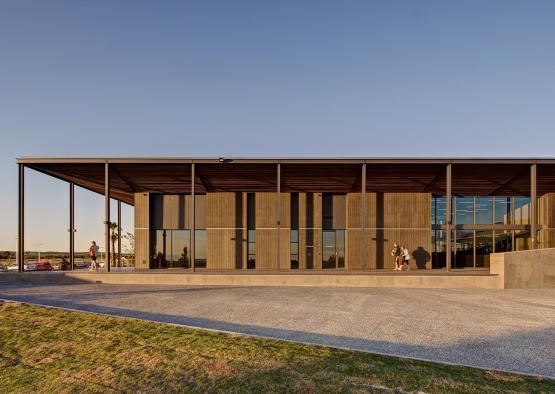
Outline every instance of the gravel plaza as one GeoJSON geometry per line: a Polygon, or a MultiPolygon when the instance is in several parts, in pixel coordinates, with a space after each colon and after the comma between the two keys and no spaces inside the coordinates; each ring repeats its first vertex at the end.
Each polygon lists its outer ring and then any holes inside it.
{"type": "Polygon", "coordinates": [[[555,377],[555,290],[413,289],[387,288],[255,287],[131,285],[54,283],[22,283],[3,281],[0,285],[0,298],[5,299],[175,324],[331,346],[484,368],[555,377]]]}

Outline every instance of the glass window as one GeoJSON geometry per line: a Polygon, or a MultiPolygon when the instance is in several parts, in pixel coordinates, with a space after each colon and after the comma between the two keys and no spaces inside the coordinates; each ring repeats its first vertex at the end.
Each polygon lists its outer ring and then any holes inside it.
{"type": "Polygon", "coordinates": [[[455,250],[453,262],[453,266],[457,268],[470,267],[474,266],[474,230],[458,230],[454,231],[455,243],[455,250]]]}
{"type": "Polygon", "coordinates": [[[518,251],[525,250],[529,250],[531,247],[530,231],[528,230],[515,230],[514,249],[514,250],[518,251]]]}
{"type": "Polygon", "coordinates": [[[495,231],[495,252],[497,253],[508,252],[512,251],[512,230],[506,230],[504,231],[495,231]]]}
{"type": "Polygon", "coordinates": [[[512,224],[512,197],[494,197],[495,205],[495,224],[512,224]]]}
{"type": "MultiPolygon", "coordinates": [[[[432,203],[432,213],[433,217],[432,220],[432,224],[441,225],[446,224],[446,197],[438,196],[434,196],[432,203]]],[[[452,203],[452,212],[454,206],[452,203]]],[[[451,215],[453,218],[453,211],[451,215]]]]}
{"type": "Polygon", "coordinates": [[[152,241],[151,250],[151,260],[150,269],[164,268],[168,267],[167,266],[166,254],[167,248],[167,244],[166,242],[167,238],[167,234],[166,230],[153,230],[151,233],[151,243],[152,241]]]}
{"type": "Polygon", "coordinates": [[[345,266],[345,231],[343,230],[336,230],[336,238],[337,268],[344,268],[345,266]]]}
{"type": "Polygon", "coordinates": [[[475,201],[476,219],[476,224],[493,224],[493,197],[476,197],[475,201]]]}
{"type": "Polygon", "coordinates": [[[488,230],[486,231],[476,231],[476,267],[489,267],[490,257],[490,253],[493,253],[493,231],[488,230]]]}
{"type": "Polygon", "coordinates": [[[299,230],[291,230],[291,242],[293,242],[298,243],[299,242],[298,231],[299,230]]]}
{"type": "Polygon", "coordinates": [[[195,267],[200,268],[207,268],[207,230],[195,230],[195,267]]]}
{"type": "Polygon", "coordinates": [[[323,242],[322,247],[323,245],[322,256],[322,268],[335,268],[336,262],[336,242],[335,231],[330,230],[328,231],[323,231],[323,242]]]}
{"type": "Polygon", "coordinates": [[[291,230],[290,249],[290,260],[291,258],[290,267],[292,269],[298,269],[299,267],[299,243],[298,230],[291,230]]]}
{"type": "Polygon", "coordinates": [[[323,229],[333,229],[333,194],[329,193],[322,193],[322,223],[323,229]]]}
{"type": "Polygon", "coordinates": [[[440,268],[445,267],[446,263],[446,247],[445,230],[433,230],[432,233],[432,268],[440,268]]]}
{"type": "Polygon", "coordinates": [[[247,269],[255,269],[256,261],[256,230],[248,230],[247,235],[248,254],[247,259],[247,269]]]}
{"type": "Polygon", "coordinates": [[[456,224],[474,224],[474,197],[457,197],[455,201],[456,201],[456,224]]]}
{"type": "Polygon", "coordinates": [[[530,197],[516,197],[514,202],[515,206],[514,215],[514,224],[530,224],[530,197]]]}
{"type": "Polygon", "coordinates": [[[171,248],[170,267],[175,268],[190,268],[190,230],[171,230],[171,248]]]}

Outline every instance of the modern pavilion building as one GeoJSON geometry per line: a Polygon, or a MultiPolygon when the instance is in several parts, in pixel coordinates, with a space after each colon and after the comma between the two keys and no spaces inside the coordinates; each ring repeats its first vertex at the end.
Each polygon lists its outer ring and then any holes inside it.
{"type": "MultiPolygon", "coordinates": [[[[135,212],[135,269],[140,270],[176,268],[187,270],[233,271],[237,270],[301,272],[323,270],[341,270],[357,272],[394,267],[390,252],[394,241],[406,246],[411,254],[411,265],[418,269],[478,267],[489,267],[490,253],[555,247],[555,159],[535,158],[19,158],[19,250],[25,250],[24,223],[24,169],[29,168],[68,182],[70,197],[70,255],[73,262],[74,242],[74,184],[105,195],[105,226],[113,221],[110,212],[110,198],[133,205],[135,212]]],[[[107,230],[105,244],[109,255],[109,239],[107,230]]],[[[20,252],[19,267],[23,269],[23,256],[20,252]]]]}

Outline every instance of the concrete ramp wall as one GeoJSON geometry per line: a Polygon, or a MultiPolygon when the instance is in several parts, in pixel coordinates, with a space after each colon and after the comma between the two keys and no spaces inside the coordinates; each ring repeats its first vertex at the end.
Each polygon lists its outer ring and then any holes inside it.
{"type": "Polygon", "coordinates": [[[499,276],[502,284],[502,288],[511,289],[530,289],[555,288],[555,248],[543,249],[491,254],[490,261],[490,273],[499,276]]]}

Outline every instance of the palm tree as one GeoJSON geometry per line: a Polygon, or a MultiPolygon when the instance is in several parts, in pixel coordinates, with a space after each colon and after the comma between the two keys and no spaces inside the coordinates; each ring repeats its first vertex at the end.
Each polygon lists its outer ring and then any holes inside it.
{"type": "MultiPolygon", "coordinates": [[[[118,224],[114,222],[110,223],[111,234],[112,252],[111,254],[113,263],[112,262],[112,266],[116,266],[115,261],[116,263],[115,243],[117,239],[118,241],[118,232],[116,232],[116,229],[118,229],[118,224]]],[[[107,263],[110,264],[110,262],[107,263]]]]}

